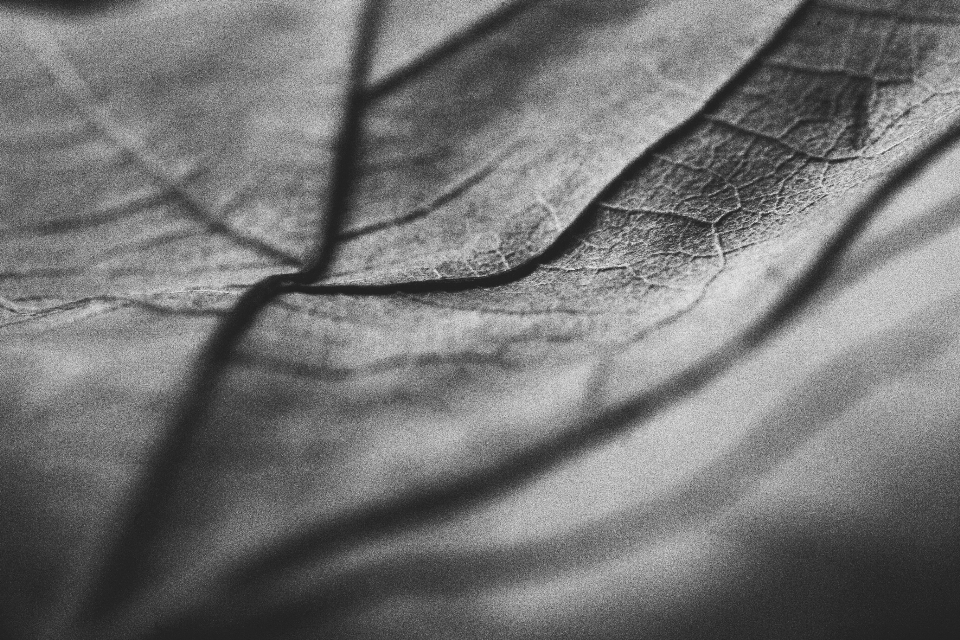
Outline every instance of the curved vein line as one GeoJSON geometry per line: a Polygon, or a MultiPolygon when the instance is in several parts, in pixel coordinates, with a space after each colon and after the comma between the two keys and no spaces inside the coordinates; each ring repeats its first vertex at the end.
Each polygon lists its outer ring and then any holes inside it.
{"type": "Polygon", "coordinates": [[[491,155],[454,180],[428,201],[424,202],[397,216],[379,219],[349,227],[340,234],[340,240],[352,240],[382,230],[404,226],[412,223],[433,213],[438,209],[468,192],[501,166],[509,158],[517,152],[521,141],[515,141],[491,155]]]}
{"type": "Polygon", "coordinates": [[[343,518],[319,524],[288,538],[270,541],[262,546],[260,553],[237,563],[231,576],[241,585],[246,586],[281,575],[298,564],[317,560],[339,549],[418,525],[461,508],[489,500],[505,491],[518,488],[568,460],[585,453],[643,420],[647,420],[707,385],[784,328],[796,314],[810,304],[843,255],[873,217],[899,190],[903,184],[916,177],[927,164],[941,155],[960,138],[960,120],[955,120],[940,136],[914,154],[866,196],[824,246],[810,265],[765,313],[741,333],[698,362],[652,388],[603,410],[596,411],[591,419],[499,464],[440,487],[414,492],[390,503],[361,509],[343,518]]]}
{"type": "Polygon", "coordinates": [[[71,622],[77,627],[96,623],[124,605],[134,595],[142,566],[141,559],[148,554],[172,506],[171,500],[184,462],[209,411],[211,398],[238,342],[252,326],[263,308],[292,284],[309,282],[323,276],[332,261],[338,231],[343,222],[346,207],[351,197],[358,158],[362,113],[367,100],[363,88],[369,69],[383,3],[378,0],[367,0],[359,18],[348,87],[337,143],[326,215],[319,228],[314,252],[310,260],[299,272],[269,276],[248,289],[213,332],[198,358],[184,397],[163,434],[140,484],[132,493],[125,513],[121,514],[119,530],[90,585],[86,600],[78,605],[71,622]]]}

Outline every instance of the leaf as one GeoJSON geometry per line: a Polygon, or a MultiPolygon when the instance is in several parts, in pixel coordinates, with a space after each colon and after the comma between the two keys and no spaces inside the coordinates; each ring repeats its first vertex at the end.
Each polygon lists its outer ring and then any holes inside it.
{"type": "MultiPolygon", "coordinates": [[[[957,126],[958,6],[948,2],[891,5],[877,2],[815,3],[792,21],[779,40],[688,124],[661,140],[630,140],[651,122],[642,96],[667,106],[671,91],[633,94],[621,107],[639,112],[600,120],[585,147],[508,135],[511,99],[540,127],[543,112],[577,104],[579,86],[539,103],[538,82],[582,72],[588,96],[605,78],[597,42],[635,23],[582,19],[569,43],[544,29],[546,52],[529,73],[518,60],[519,89],[489,96],[491,116],[463,121],[452,77],[498,73],[483,57],[517,46],[526,24],[545,24],[536,13],[519,13],[470,49],[450,50],[372,103],[367,159],[383,157],[376,133],[409,132],[431,161],[363,175],[331,280],[281,297],[264,309],[217,384],[144,545],[137,547],[133,574],[100,619],[83,610],[90,584],[122,525],[125,499],[163,442],[163,429],[190,382],[188,364],[239,293],[229,287],[281,268],[266,260],[241,277],[234,261],[239,241],[191,281],[172,260],[155,284],[82,273],[48,282],[11,277],[16,299],[91,297],[39,313],[11,310],[3,348],[4,393],[3,504],[11,522],[36,523],[5,535],[4,626],[17,638],[48,632],[96,637],[198,634],[202,637],[563,636],[846,635],[847,624],[871,637],[948,610],[957,568],[953,416],[956,270],[950,220],[956,155],[946,158],[883,211],[884,223],[837,268],[835,258],[862,220],[957,126]],[[509,157],[451,202],[419,213],[410,194],[445,186],[495,132],[531,165],[519,174],[509,157]],[[576,168],[582,195],[565,194],[559,223],[547,229],[523,208],[559,169],[587,152],[605,156],[576,168]],[[822,295],[778,337],[770,334],[820,285],[822,295]],[[630,158],[646,152],[573,223],[580,211],[630,158]],[[408,110],[395,116],[384,106],[392,95],[408,110]]],[[[682,2],[645,6],[636,33],[656,39],[687,74],[717,53],[675,48],[678,41],[701,44],[691,32],[657,33],[655,15],[691,16],[682,2]]],[[[225,219],[234,231],[263,230],[263,243],[314,237],[225,219]]],[[[656,139],[699,110],[711,89],[687,105],[656,139]]],[[[598,17],[630,15],[630,3],[596,3],[598,17]]],[[[282,210],[294,228],[312,229],[294,207],[282,210]]],[[[574,138],[591,128],[586,118],[567,123],[574,138]]],[[[745,33],[712,24],[719,38],[745,33]]],[[[740,4],[716,3],[733,20],[740,4]]]]}
{"type": "MultiPolygon", "coordinates": [[[[199,4],[168,0],[141,10],[64,23],[12,17],[6,23],[4,110],[8,119],[7,166],[22,166],[5,199],[18,214],[9,223],[3,268],[8,298],[112,295],[248,284],[267,273],[288,270],[312,248],[328,177],[331,139],[344,89],[344,69],[350,49],[346,37],[360,3],[266,2],[247,4],[225,1],[199,4]]],[[[756,11],[745,2],[715,2],[703,5],[713,22],[677,30],[689,15],[680,1],[575,3],[537,3],[492,36],[456,51],[397,85],[390,81],[425,45],[395,45],[421,17],[416,4],[394,3],[385,37],[391,63],[381,63],[367,125],[367,150],[347,242],[340,252],[339,271],[370,271],[366,279],[435,277],[436,268],[452,277],[465,272],[491,273],[515,266],[545,250],[602,187],[636,155],[695,113],[771,34],[798,2],[777,0],[756,11]],[[741,22],[746,12],[755,14],[744,28],[724,30],[704,49],[693,31],[741,22]],[[691,65],[674,69],[667,55],[684,57],[691,65]]]]}

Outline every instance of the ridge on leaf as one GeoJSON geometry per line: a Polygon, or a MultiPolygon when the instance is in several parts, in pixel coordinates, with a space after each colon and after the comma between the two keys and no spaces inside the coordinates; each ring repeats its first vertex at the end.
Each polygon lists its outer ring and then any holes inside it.
{"type": "MultiPolygon", "coordinates": [[[[674,622],[710,629],[701,605],[714,602],[741,612],[765,575],[794,567],[776,551],[811,530],[810,559],[841,552],[859,533],[901,565],[925,560],[905,553],[877,491],[861,490],[877,477],[827,455],[799,470],[789,465],[810,443],[875,463],[884,482],[908,486],[902,467],[821,439],[835,437],[863,445],[862,423],[883,443],[913,435],[907,418],[879,400],[891,389],[925,416],[944,407],[954,385],[941,374],[955,359],[955,331],[943,322],[957,305],[913,270],[882,262],[905,256],[929,271],[957,272],[948,250],[880,238],[878,251],[851,273],[880,273],[864,282],[849,273],[824,304],[858,319],[803,316],[782,339],[682,407],[651,422],[638,418],[629,402],[662,381],[731,336],[752,325],[797,272],[816,287],[822,274],[806,272],[825,235],[856,211],[860,219],[912,169],[903,158],[924,158],[956,130],[958,66],[956,2],[814,3],[706,112],[656,146],[523,273],[497,283],[484,279],[512,262],[471,273],[456,292],[441,282],[470,260],[417,282],[408,264],[394,281],[386,263],[266,307],[209,403],[210,420],[199,433],[143,562],[142,587],[107,629],[78,628],[76,633],[118,638],[167,633],[378,636],[420,637],[428,615],[439,633],[469,625],[489,637],[540,634],[563,617],[543,617],[544,610],[576,613],[595,637],[623,637],[626,626],[655,635],[674,622]],[[592,449],[575,441],[565,465],[503,487],[495,476],[485,500],[459,505],[458,483],[487,472],[613,414],[626,407],[606,429],[629,430],[631,436],[592,449]],[[342,545],[318,544],[317,535],[381,510],[342,545]],[[438,508],[397,514],[394,506],[446,493],[452,497],[438,508]],[[834,504],[835,496],[869,505],[869,515],[834,504]],[[644,520],[650,514],[676,517],[677,528],[644,520]],[[824,476],[843,484],[835,493],[817,484],[824,476]],[[931,392],[909,395],[916,374],[931,392]],[[912,302],[929,309],[913,318],[912,302]],[[770,394],[756,400],[744,388],[770,394]],[[861,408],[879,406],[863,421],[861,408]]],[[[4,328],[4,364],[4,449],[5,513],[18,520],[51,519],[52,525],[8,533],[2,562],[39,597],[39,607],[25,601],[14,581],[0,583],[12,613],[0,625],[26,638],[45,612],[58,611],[76,576],[49,568],[73,564],[81,576],[112,527],[126,488],[138,477],[177,398],[183,370],[235,290],[197,297],[197,315],[171,304],[167,312],[105,303],[92,315],[30,321],[4,328]]],[[[356,221],[343,258],[366,263],[364,239],[396,233],[387,217],[356,221]]],[[[956,474],[917,501],[935,515],[956,474]]],[[[947,454],[955,450],[937,419],[926,426],[947,454]]],[[[902,457],[920,481],[937,476],[913,456],[902,457]]],[[[908,540],[950,547],[907,523],[908,540]]],[[[829,623],[814,609],[805,624],[829,623]]],[[[431,228],[433,212],[410,222],[431,228]]],[[[951,227],[938,219],[933,235],[951,227]]]]}
{"type": "MultiPolygon", "coordinates": [[[[65,20],[8,15],[4,23],[3,154],[22,171],[5,176],[13,219],[6,219],[0,293],[12,300],[128,294],[247,284],[303,260],[310,248],[327,185],[335,113],[342,99],[345,41],[335,35],[350,32],[357,2],[314,3],[303,0],[247,3],[163,1],[83,19],[65,20]]],[[[799,3],[795,0],[766,1],[760,9],[745,1],[700,3],[708,22],[691,21],[683,0],[581,2],[552,0],[516,12],[493,33],[481,33],[376,99],[365,125],[364,166],[337,270],[351,281],[380,282],[480,275],[511,269],[543,252],[606,183],[651,144],[694,114],[770,38],[799,3]],[[707,23],[718,32],[698,38],[707,23]]],[[[380,83],[400,73],[439,41],[464,33],[464,20],[501,6],[489,1],[462,13],[431,4],[436,15],[448,16],[437,37],[405,43],[404,34],[419,23],[418,3],[393,2],[380,48],[401,60],[381,64],[380,83]]]]}

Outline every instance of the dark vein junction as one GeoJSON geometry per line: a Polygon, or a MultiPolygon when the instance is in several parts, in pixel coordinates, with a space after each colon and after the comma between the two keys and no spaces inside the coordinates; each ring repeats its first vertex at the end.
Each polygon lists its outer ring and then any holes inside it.
{"type": "Polygon", "coordinates": [[[274,299],[292,286],[312,282],[324,276],[332,261],[336,239],[351,195],[358,152],[363,108],[366,98],[364,83],[369,71],[382,5],[378,0],[368,0],[360,18],[339,134],[334,151],[335,159],[325,217],[318,232],[314,253],[302,269],[294,273],[269,276],[246,291],[219,325],[205,346],[191,377],[187,393],[156,451],[139,489],[134,492],[129,512],[121,522],[120,531],[103,564],[102,572],[95,578],[83,615],[98,620],[130,597],[141,567],[140,561],[153,544],[158,529],[167,514],[181,465],[191,447],[197,429],[204,423],[209,407],[209,400],[236,345],[254,323],[260,311],[274,299]]]}

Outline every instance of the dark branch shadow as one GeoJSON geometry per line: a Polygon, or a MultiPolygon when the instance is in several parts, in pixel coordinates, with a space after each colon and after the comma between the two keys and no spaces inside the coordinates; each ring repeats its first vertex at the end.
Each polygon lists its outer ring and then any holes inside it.
{"type": "MultiPolygon", "coordinates": [[[[837,357],[818,370],[787,401],[772,409],[735,447],[656,499],[637,505],[562,534],[507,547],[456,553],[416,552],[310,581],[307,594],[292,595],[280,576],[276,585],[259,583],[248,585],[227,601],[244,604],[243,610],[234,610],[229,617],[243,628],[255,628],[265,631],[328,622],[355,610],[369,607],[399,595],[415,597],[419,595],[455,597],[486,589],[507,587],[527,580],[548,580],[566,572],[622,555],[660,538],[707,524],[727,509],[778,466],[885,381],[907,374],[938,354],[960,331],[945,319],[957,316],[960,296],[923,312],[905,324],[837,357]],[[265,600],[274,604],[254,605],[265,600]]],[[[231,628],[223,633],[234,638],[238,628],[231,628]]],[[[218,612],[230,609],[221,605],[218,612]]]]}

